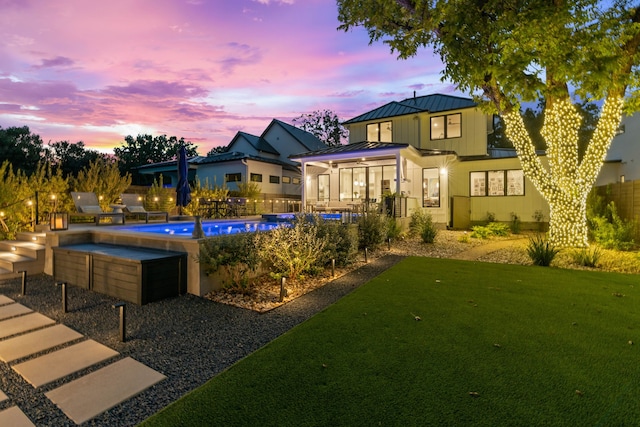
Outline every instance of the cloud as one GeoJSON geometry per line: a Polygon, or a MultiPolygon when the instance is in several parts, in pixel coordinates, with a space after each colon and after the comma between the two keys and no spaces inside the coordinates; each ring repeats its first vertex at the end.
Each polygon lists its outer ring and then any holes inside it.
{"type": "Polygon", "coordinates": [[[284,4],[291,5],[295,4],[295,0],[251,0],[253,1],[261,4],[268,5],[272,3],[277,4],[284,4]]]}
{"type": "Polygon", "coordinates": [[[69,58],[61,56],[56,57],[51,59],[42,59],[41,64],[33,67],[35,69],[39,69],[59,67],[68,67],[74,65],[74,61],[69,58]]]}

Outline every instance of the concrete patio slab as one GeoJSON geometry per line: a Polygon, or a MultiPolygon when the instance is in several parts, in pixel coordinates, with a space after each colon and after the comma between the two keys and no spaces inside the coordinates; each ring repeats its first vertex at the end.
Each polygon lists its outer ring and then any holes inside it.
{"type": "Polygon", "coordinates": [[[83,338],[81,334],[68,327],[59,324],[2,341],[0,343],[0,359],[6,363],[37,353],[71,341],[76,339],[83,338]]]}
{"type": "Polygon", "coordinates": [[[2,402],[8,399],[8,398],[5,393],[0,390],[0,402],[2,402]]]}
{"type": "Polygon", "coordinates": [[[130,398],[166,378],[164,375],[128,357],[44,394],[65,413],[70,419],[79,424],[91,419],[105,411],[130,398]]]}
{"type": "Polygon", "coordinates": [[[16,318],[0,321],[0,339],[6,338],[16,334],[25,332],[55,323],[55,321],[39,313],[32,313],[16,318]]]}
{"type": "Polygon", "coordinates": [[[0,295],[0,305],[3,305],[15,302],[15,301],[10,298],[5,296],[6,295],[0,295]]]}
{"type": "Polygon", "coordinates": [[[16,303],[0,306],[0,320],[3,320],[20,315],[32,312],[33,310],[23,305],[16,303]]]}
{"type": "Polygon", "coordinates": [[[0,426],[23,427],[35,427],[35,424],[16,406],[0,411],[0,426]]]}
{"type": "Polygon", "coordinates": [[[36,358],[13,366],[12,368],[18,373],[27,381],[35,387],[39,387],[56,380],[118,355],[118,352],[90,339],[65,348],[36,358]]]}

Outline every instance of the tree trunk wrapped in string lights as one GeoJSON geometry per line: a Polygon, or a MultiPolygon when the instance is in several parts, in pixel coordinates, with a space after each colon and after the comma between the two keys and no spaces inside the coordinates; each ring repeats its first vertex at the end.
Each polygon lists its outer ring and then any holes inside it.
{"type": "Polygon", "coordinates": [[[432,47],[444,63],[443,78],[455,83],[459,89],[475,96],[482,109],[503,116],[507,136],[514,145],[525,174],[550,205],[550,242],[563,247],[583,247],[587,245],[586,199],[603,164],[606,154],[620,124],[623,110],[631,112],[640,110],[640,8],[630,0],[607,1],[603,0],[524,0],[517,2],[505,2],[501,0],[394,0],[337,0],[340,29],[347,31],[360,26],[366,28],[371,43],[382,40],[402,59],[417,55],[422,47],[432,47]],[[543,164],[525,127],[520,111],[520,103],[544,100],[545,118],[541,134],[547,145],[547,164],[543,164]],[[581,159],[578,136],[582,118],[572,100],[603,100],[598,124],[581,159]]]}
{"type": "Polygon", "coordinates": [[[582,118],[574,105],[567,100],[557,101],[551,108],[547,108],[542,133],[547,143],[548,169],[544,166],[526,129],[520,113],[513,111],[503,116],[506,126],[506,132],[516,149],[525,174],[548,202],[550,207],[549,237],[552,242],[563,247],[583,247],[588,244],[587,237],[586,204],[587,197],[596,179],[609,147],[620,123],[623,103],[621,98],[615,97],[605,101],[597,127],[581,162],[578,161],[578,133],[582,118]]]}

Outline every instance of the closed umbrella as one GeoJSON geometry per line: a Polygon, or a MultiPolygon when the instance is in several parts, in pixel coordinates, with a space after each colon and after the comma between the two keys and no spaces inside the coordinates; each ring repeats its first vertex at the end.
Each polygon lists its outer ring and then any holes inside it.
{"type": "Polygon", "coordinates": [[[185,146],[183,145],[179,148],[178,159],[178,181],[176,187],[176,204],[179,208],[179,214],[182,215],[182,208],[190,203],[191,199],[191,193],[188,181],[188,165],[185,146]]]}

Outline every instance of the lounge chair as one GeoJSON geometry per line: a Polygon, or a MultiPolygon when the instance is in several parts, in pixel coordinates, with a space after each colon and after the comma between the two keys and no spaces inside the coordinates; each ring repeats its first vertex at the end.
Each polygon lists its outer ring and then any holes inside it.
{"type": "Polygon", "coordinates": [[[122,203],[126,206],[125,211],[129,214],[136,217],[144,217],[146,223],[150,222],[149,221],[150,217],[162,217],[165,223],[169,221],[169,213],[164,211],[147,211],[144,206],[144,196],[139,195],[131,193],[126,194],[121,194],[122,203]]]}
{"type": "Polygon", "coordinates": [[[71,192],[71,196],[77,211],[76,213],[71,213],[69,217],[93,217],[96,225],[101,225],[100,220],[104,218],[111,218],[112,221],[104,224],[125,224],[125,215],[123,211],[117,212],[116,208],[113,212],[104,212],[100,206],[98,199],[94,192],[71,192]]]}

